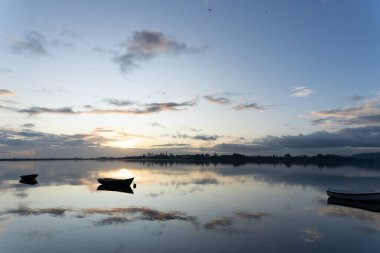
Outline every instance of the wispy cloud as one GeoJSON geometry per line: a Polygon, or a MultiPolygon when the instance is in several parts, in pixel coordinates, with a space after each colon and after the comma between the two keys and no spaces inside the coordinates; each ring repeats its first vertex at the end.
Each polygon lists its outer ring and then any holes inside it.
{"type": "Polygon", "coordinates": [[[315,92],[313,90],[303,86],[298,86],[300,87],[294,87],[291,91],[291,95],[289,96],[298,97],[306,97],[310,95],[315,92]]]}
{"type": "Polygon", "coordinates": [[[232,101],[231,99],[224,97],[219,97],[208,95],[204,96],[204,97],[208,102],[224,105],[229,105],[232,101]]]}
{"type": "Polygon", "coordinates": [[[11,73],[12,71],[12,69],[6,68],[1,68],[0,66],[0,73],[11,73]]]}
{"type": "Polygon", "coordinates": [[[175,134],[177,135],[173,135],[170,137],[175,138],[190,139],[197,140],[210,141],[214,141],[222,137],[223,136],[217,135],[209,135],[203,134],[195,135],[179,134],[175,134]]]}
{"type": "Polygon", "coordinates": [[[238,111],[245,110],[249,110],[264,111],[265,109],[265,108],[261,106],[256,103],[252,102],[254,103],[245,103],[238,105],[234,106],[233,109],[238,111]]]}
{"type": "Polygon", "coordinates": [[[157,122],[153,122],[149,124],[150,126],[154,127],[163,128],[167,128],[165,126],[157,122]]]}
{"type": "Polygon", "coordinates": [[[165,147],[163,148],[167,147],[169,148],[178,147],[190,147],[190,145],[185,143],[167,143],[163,144],[158,144],[151,146],[154,147],[165,147]]]}
{"type": "Polygon", "coordinates": [[[331,109],[312,112],[313,116],[319,117],[311,122],[316,125],[324,124],[322,125],[343,126],[378,126],[380,123],[380,96],[375,98],[362,101],[358,99],[359,103],[355,106],[335,109],[331,109]]]}
{"type": "Polygon", "coordinates": [[[120,69],[124,72],[128,72],[135,67],[139,66],[140,63],[146,61],[150,60],[158,56],[168,54],[193,53],[199,53],[204,51],[207,47],[200,47],[202,48],[188,46],[186,43],[180,42],[170,37],[163,33],[158,31],[148,30],[143,30],[141,31],[135,31],[132,37],[128,42],[122,45],[126,48],[126,52],[116,57],[115,61],[120,64],[120,69]]]}
{"type": "Polygon", "coordinates": [[[13,40],[11,44],[11,48],[13,52],[23,54],[43,56],[47,56],[49,55],[48,51],[46,47],[47,42],[44,36],[41,34],[35,31],[30,31],[23,36],[23,38],[13,40]]]}
{"type": "Polygon", "coordinates": [[[47,114],[76,114],[81,113],[75,111],[70,107],[55,108],[37,107],[29,107],[31,108],[27,108],[18,110],[16,111],[20,113],[25,113],[30,115],[47,114]]]}
{"type": "Polygon", "coordinates": [[[10,46],[11,50],[15,53],[22,54],[30,56],[51,56],[51,53],[49,51],[49,47],[54,48],[73,48],[73,43],[67,40],[62,38],[65,34],[61,34],[59,38],[48,39],[42,34],[36,31],[30,31],[25,33],[23,37],[21,38],[14,39],[10,41],[10,46]]]}
{"type": "Polygon", "coordinates": [[[118,106],[127,106],[135,104],[132,101],[128,100],[124,100],[112,98],[106,98],[108,99],[103,99],[103,101],[111,105],[118,106]]]}
{"type": "Polygon", "coordinates": [[[182,103],[169,102],[163,103],[151,103],[145,104],[141,107],[143,108],[121,109],[94,109],[90,111],[89,111],[85,113],[106,114],[137,114],[135,115],[143,114],[147,114],[156,113],[164,111],[180,111],[185,110],[196,105],[197,103],[197,99],[194,99],[194,100],[182,102],[182,103]]]}
{"type": "Polygon", "coordinates": [[[15,94],[15,93],[9,90],[5,89],[0,89],[0,96],[14,96],[15,94]]]}
{"type": "Polygon", "coordinates": [[[22,125],[21,126],[21,127],[26,128],[34,128],[35,126],[35,124],[31,123],[26,123],[22,125]]]}
{"type": "MultiPolygon", "coordinates": [[[[71,107],[50,108],[46,107],[38,107],[20,108],[5,106],[0,106],[0,109],[7,110],[15,112],[28,114],[32,116],[34,115],[47,114],[61,114],[66,115],[89,114],[108,114],[137,115],[156,113],[167,111],[182,111],[197,105],[197,98],[192,100],[179,103],[175,102],[153,103],[148,103],[140,105],[138,107],[123,109],[105,109],[95,108],[91,106],[85,106],[86,110],[75,110],[71,107]]],[[[124,101],[117,100],[115,101],[111,100],[110,103],[117,106],[126,106],[128,102],[124,101]]]]}
{"type": "Polygon", "coordinates": [[[347,97],[344,99],[348,101],[352,101],[356,102],[361,101],[365,99],[365,96],[355,95],[347,97]]]}
{"type": "Polygon", "coordinates": [[[205,95],[204,97],[208,102],[223,105],[231,105],[232,103],[232,109],[237,110],[235,111],[249,110],[264,111],[266,107],[257,104],[256,102],[252,102],[252,100],[250,99],[246,99],[242,100],[245,102],[238,102],[230,97],[243,95],[243,93],[223,92],[225,93],[223,93],[219,95],[205,95]]]}

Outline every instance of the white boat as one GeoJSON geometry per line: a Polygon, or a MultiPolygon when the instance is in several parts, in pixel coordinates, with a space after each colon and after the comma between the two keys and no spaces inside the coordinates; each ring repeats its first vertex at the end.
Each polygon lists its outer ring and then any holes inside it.
{"type": "Polygon", "coordinates": [[[356,201],[357,201],[380,202],[380,192],[374,192],[354,191],[335,189],[328,189],[326,192],[328,196],[341,199],[356,201]]]}

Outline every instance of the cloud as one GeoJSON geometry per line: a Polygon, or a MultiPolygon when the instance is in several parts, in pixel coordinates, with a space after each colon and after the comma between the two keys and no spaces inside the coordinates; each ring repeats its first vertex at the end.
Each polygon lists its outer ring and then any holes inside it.
{"type": "MultiPolygon", "coordinates": [[[[50,108],[44,107],[32,107],[21,109],[13,107],[1,106],[0,105],[0,109],[23,113],[31,115],[48,114],[63,114],[67,115],[84,114],[126,114],[124,115],[133,114],[137,115],[141,114],[145,114],[158,113],[164,111],[180,111],[185,110],[197,104],[197,99],[192,100],[179,103],[174,102],[158,103],[149,103],[141,105],[138,107],[126,109],[98,109],[91,106],[85,106],[88,110],[79,111],[75,111],[72,107],[50,108]]],[[[112,101],[112,102],[120,105],[123,101],[112,101]]]]}
{"type": "Polygon", "coordinates": [[[290,96],[297,97],[306,97],[312,94],[313,92],[314,94],[314,91],[306,87],[301,86],[299,87],[295,87],[290,91],[292,92],[290,96]]]}
{"type": "Polygon", "coordinates": [[[197,140],[210,141],[214,141],[222,137],[223,136],[217,135],[204,135],[206,134],[193,135],[193,136],[185,134],[175,134],[177,135],[173,135],[170,137],[175,138],[190,139],[197,140]]]}
{"type": "Polygon", "coordinates": [[[203,47],[204,48],[191,47],[184,43],[178,41],[173,38],[171,38],[163,33],[158,31],[148,30],[144,30],[140,31],[135,31],[131,39],[128,43],[123,43],[126,48],[126,52],[118,56],[114,59],[120,66],[121,71],[128,72],[132,69],[138,66],[142,62],[150,60],[161,55],[169,54],[192,53],[198,53],[202,52],[207,48],[203,47]]]}
{"type": "Polygon", "coordinates": [[[378,126],[380,123],[380,96],[375,98],[364,100],[358,100],[359,102],[357,105],[350,107],[317,111],[312,112],[312,115],[319,118],[313,120],[312,123],[316,125],[322,125],[343,127],[350,126],[378,126]]]}
{"type": "Polygon", "coordinates": [[[242,144],[226,143],[215,145],[212,150],[220,152],[236,152],[247,153],[269,151],[277,151],[287,149],[299,152],[303,151],[305,154],[305,149],[311,149],[322,150],[328,148],[332,148],[336,149],[343,148],[355,148],[359,149],[364,148],[380,148],[380,126],[368,126],[370,127],[349,128],[345,128],[334,132],[320,131],[308,134],[288,135],[278,137],[276,136],[268,136],[256,139],[249,143],[242,144]]]}
{"type": "Polygon", "coordinates": [[[55,108],[37,107],[29,107],[31,108],[17,110],[20,113],[25,113],[30,115],[47,114],[77,114],[81,112],[76,112],[70,107],[55,108]]]}
{"type": "Polygon", "coordinates": [[[10,152],[15,151],[24,151],[32,149],[44,150],[51,149],[72,149],[73,147],[78,148],[102,148],[101,144],[110,140],[99,135],[85,134],[63,135],[46,133],[34,131],[29,129],[25,129],[20,131],[9,129],[0,129],[0,147],[0,151],[10,152]]]}
{"type": "Polygon", "coordinates": [[[35,124],[31,123],[26,123],[22,125],[21,126],[21,127],[26,128],[34,128],[35,126],[35,124]]]}
{"type": "Polygon", "coordinates": [[[27,33],[26,33],[22,39],[20,39],[12,41],[11,48],[13,52],[23,54],[41,56],[47,56],[49,55],[48,51],[46,47],[47,42],[44,36],[41,34],[35,31],[31,31],[27,33]]]}
{"type": "Polygon", "coordinates": [[[177,147],[190,147],[190,145],[189,144],[179,143],[166,143],[164,144],[158,144],[151,146],[154,147],[166,147],[170,148],[177,147]]]}
{"type": "Polygon", "coordinates": [[[0,96],[13,96],[16,94],[14,92],[4,89],[0,89],[0,96]]]}
{"type": "Polygon", "coordinates": [[[10,42],[10,46],[11,50],[15,53],[31,56],[51,56],[49,49],[54,48],[71,48],[75,45],[71,42],[66,39],[76,39],[76,38],[68,36],[67,37],[68,33],[61,33],[58,38],[48,39],[42,34],[36,31],[30,31],[26,33],[22,38],[15,39],[10,42]]]}
{"type": "Polygon", "coordinates": [[[165,126],[157,122],[153,122],[148,125],[151,125],[153,127],[163,128],[167,128],[165,126]]]}
{"type": "Polygon", "coordinates": [[[9,73],[13,72],[12,69],[6,68],[0,68],[0,73],[9,73]]]}
{"type": "Polygon", "coordinates": [[[84,113],[106,114],[137,114],[135,115],[142,114],[147,114],[156,113],[164,111],[180,111],[188,109],[188,108],[196,105],[197,103],[197,99],[194,99],[194,100],[182,102],[182,103],[169,102],[165,103],[152,103],[144,104],[141,108],[123,109],[125,110],[117,109],[94,109],[84,113]]]}
{"type": "Polygon", "coordinates": [[[111,105],[118,106],[127,106],[135,104],[131,101],[127,100],[121,100],[113,98],[109,98],[107,99],[103,99],[103,101],[104,101],[111,105]]]}
{"type": "Polygon", "coordinates": [[[209,95],[204,96],[204,98],[209,102],[223,105],[227,105],[231,103],[232,101],[231,99],[224,97],[217,97],[209,95]]]}
{"type": "Polygon", "coordinates": [[[257,111],[261,111],[265,110],[265,108],[261,106],[260,106],[256,103],[252,102],[254,103],[246,103],[238,105],[233,107],[233,109],[237,111],[246,110],[252,109],[257,111]]]}
{"type": "Polygon", "coordinates": [[[354,95],[354,96],[347,97],[344,99],[348,101],[352,101],[356,102],[364,100],[365,98],[364,96],[354,95]]]}

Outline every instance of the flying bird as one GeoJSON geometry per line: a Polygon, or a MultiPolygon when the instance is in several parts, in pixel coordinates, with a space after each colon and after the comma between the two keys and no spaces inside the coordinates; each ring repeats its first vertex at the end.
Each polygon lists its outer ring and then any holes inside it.
{"type": "Polygon", "coordinates": [[[209,8],[208,11],[211,12],[213,10],[209,8]]]}

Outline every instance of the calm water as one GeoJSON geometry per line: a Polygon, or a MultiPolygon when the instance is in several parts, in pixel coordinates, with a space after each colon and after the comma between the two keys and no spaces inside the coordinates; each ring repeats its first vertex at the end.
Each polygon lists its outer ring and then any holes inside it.
{"type": "Polygon", "coordinates": [[[334,204],[327,204],[326,188],[357,188],[380,189],[380,169],[367,169],[351,167],[325,168],[293,166],[251,165],[236,167],[227,165],[207,166],[178,164],[170,166],[122,162],[70,161],[56,162],[0,162],[0,253],[47,252],[108,252],[112,253],[127,252],[322,252],[380,252],[380,213],[334,204]],[[98,190],[97,177],[127,177],[134,176],[137,187],[132,193],[98,190]],[[36,185],[19,184],[19,175],[39,173],[36,185]]]}

